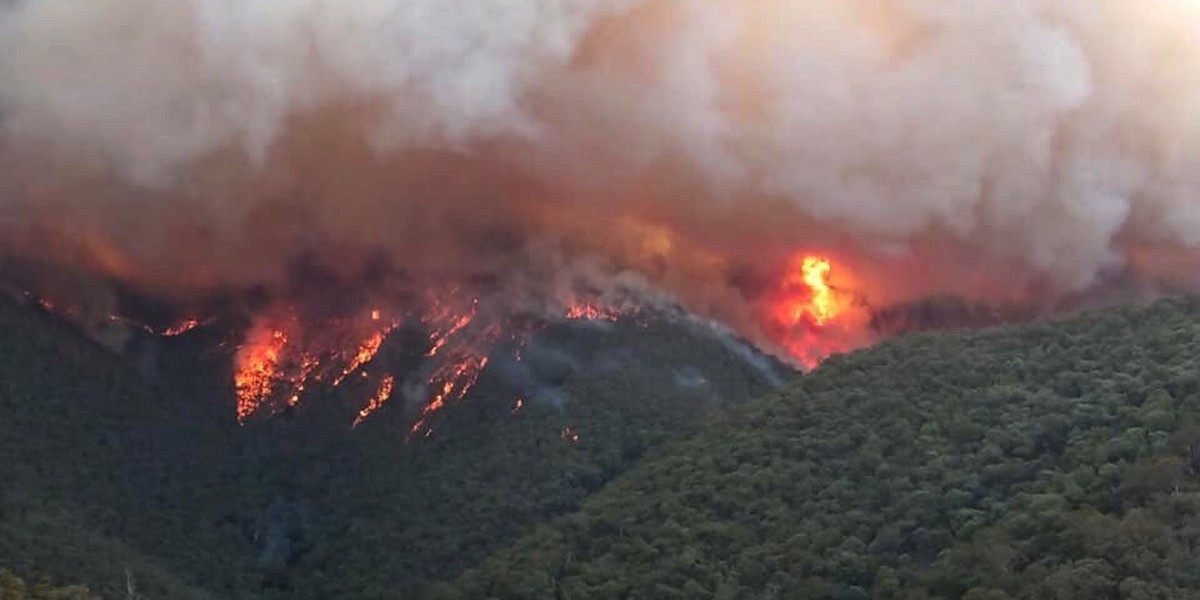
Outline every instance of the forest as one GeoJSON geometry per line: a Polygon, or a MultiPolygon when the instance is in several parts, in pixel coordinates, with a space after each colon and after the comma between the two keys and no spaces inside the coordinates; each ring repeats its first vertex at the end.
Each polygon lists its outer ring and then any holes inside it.
{"type": "Polygon", "coordinates": [[[532,402],[516,415],[499,382],[482,389],[439,422],[439,435],[418,446],[402,443],[400,413],[352,432],[333,429],[320,407],[253,427],[237,427],[219,403],[207,402],[209,374],[166,367],[154,379],[83,339],[61,321],[0,302],[0,561],[6,581],[51,581],[104,598],[124,598],[131,579],[143,598],[566,599],[748,598],[1055,600],[1195,598],[1199,592],[1200,498],[1200,299],[1182,296],[1146,306],[1093,310],[1068,317],[974,331],[907,335],[828,361],[779,388],[720,343],[672,323],[557,332],[559,347],[577,345],[586,367],[563,373],[557,402],[532,402]],[[679,373],[702,374],[703,385],[683,385],[679,373]]]}
{"type": "MultiPolygon", "coordinates": [[[[411,415],[390,404],[356,430],[348,426],[355,407],[334,396],[318,398],[276,418],[238,427],[229,398],[227,361],[199,358],[215,343],[202,332],[162,349],[152,372],[87,340],[62,319],[0,300],[0,482],[0,564],[30,582],[43,578],[85,585],[104,598],[126,598],[128,572],[143,597],[161,599],[421,598],[432,583],[449,579],[532,530],[536,524],[570,512],[666,440],[772,388],[787,369],[764,360],[746,362],[743,348],[701,329],[672,321],[568,324],[545,331],[526,350],[526,365],[542,364],[547,390],[528,397],[519,410],[500,372],[484,375],[471,395],[434,422],[438,432],[429,439],[406,442],[411,415]]],[[[404,348],[383,348],[382,360],[404,362],[404,348]]]]}

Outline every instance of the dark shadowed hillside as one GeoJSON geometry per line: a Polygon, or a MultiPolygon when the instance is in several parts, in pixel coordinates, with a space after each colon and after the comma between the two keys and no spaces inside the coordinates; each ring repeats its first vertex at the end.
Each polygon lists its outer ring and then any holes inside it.
{"type": "MultiPolygon", "coordinates": [[[[0,300],[0,531],[0,565],[31,581],[48,574],[56,581],[81,582],[107,598],[125,597],[129,575],[146,598],[384,598],[421,596],[428,583],[451,578],[548,519],[569,513],[663,441],[775,385],[787,372],[724,335],[676,318],[643,319],[635,323],[566,323],[544,330],[527,348],[523,364],[496,360],[469,397],[431,419],[434,436],[405,443],[412,412],[398,398],[353,432],[350,409],[333,393],[273,419],[239,428],[234,421],[223,359],[212,354],[204,331],[154,343],[160,347],[124,358],[87,339],[66,323],[30,308],[0,300]]],[[[376,368],[402,368],[403,349],[391,348],[381,358],[398,362],[376,368]]]]}
{"type": "Polygon", "coordinates": [[[662,451],[589,500],[579,513],[543,527],[443,590],[440,598],[582,598],[661,599],[822,598],[853,599],[964,598],[972,600],[1181,599],[1200,595],[1200,302],[1194,298],[1162,302],[1149,308],[1106,310],[1069,319],[966,334],[917,335],[830,361],[813,374],[662,451]]]}

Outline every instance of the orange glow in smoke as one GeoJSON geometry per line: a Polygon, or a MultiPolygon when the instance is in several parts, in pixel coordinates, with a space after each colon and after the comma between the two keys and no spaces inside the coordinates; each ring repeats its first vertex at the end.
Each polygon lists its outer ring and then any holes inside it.
{"type": "Polygon", "coordinates": [[[784,306],[785,318],[795,324],[806,320],[817,326],[824,326],[837,317],[850,306],[850,299],[839,295],[830,284],[830,276],[832,272],[832,264],[829,258],[816,255],[807,255],[793,259],[782,286],[785,292],[790,296],[784,306]]]}
{"type": "Polygon", "coordinates": [[[856,308],[854,294],[832,284],[835,271],[833,262],[829,257],[815,254],[802,254],[794,257],[789,263],[775,294],[771,298],[767,313],[770,333],[790,357],[806,368],[812,368],[830,354],[848,350],[856,344],[847,334],[850,322],[861,316],[856,308]]]}

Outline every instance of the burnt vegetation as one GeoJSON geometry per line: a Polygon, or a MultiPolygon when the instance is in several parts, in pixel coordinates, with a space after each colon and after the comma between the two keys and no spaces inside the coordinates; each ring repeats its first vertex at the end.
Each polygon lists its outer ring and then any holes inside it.
{"type": "Polygon", "coordinates": [[[1200,541],[1200,300],[1182,297],[1143,308],[1120,308],[980,332],[915,334],[827,361],[820,369],[772,392],[765,374],[719,339],[670,322],[569,324],[546,331],[520,364],[496,362],[468,398],[438,416],[433,438],[403,443],[412,415],[398,398],[352,432],[335,396],[241,428],[211,382],[227,380],[218,362],[196,359],[203,331],[171,340],[157,353],[152,374],[90,341],[56,318],[0,301],[0,567],[12,571],[1,580],[76,582],[102,598],[125,598],[131,579],[142,598],[523,599],[527,598],[1144,599],[1192,598],[1200,591],[1195,558],[1200,541]],[[533,376],[540,382],[518,407],[514,383],[533,376]]]}

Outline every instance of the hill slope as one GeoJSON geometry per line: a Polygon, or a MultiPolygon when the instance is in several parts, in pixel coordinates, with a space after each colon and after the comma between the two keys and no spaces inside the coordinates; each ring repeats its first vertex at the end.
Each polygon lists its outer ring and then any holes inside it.
{"type": "Polygon", "coordinates": [[[1165,300],[1149,308],[1099,311],[1060,321],[1002,328],[979,333],[912,336],[830,361],[810,376],[661,451],[589,500],[579,513],[541,528],[439,592],[438,598],[684,599],[799,598],[1137,599],[1195,598],[1200,592],[1200,477],[1200,299],[1165,300]]]}
{"type": "MultiPolygon", "coordinates": [[[[126,570],[133,574],[136,589],[148,596],[165,600],[217,598],[183,581],[164,561],[151,555],[158,544],[173,545],[181,562],[193,553],[210,552],[216,556],[201,563],[219,571],[240,554],[203,520],[185,518],[199,507],[216,501],[222,478],[220,462],[200,461],[208,448],[221,448],[225,439],[220,430],[192,417],[196,412],[173,396],[154,394],[136,372],[62,322],[0,299],[0,483],[0,565],[24,574],[49,573],[57,580],[84,583],[107,598],[121,597],[126,590],[126,570]]],[[[200,569],[196,581],[210,574],[200,569]]]]}
{"type": "Polygon", "coordinates": [[[46,573],[58,581],[83,583],[106,598],[124,597],[128,570],[145,596],[160,599],[338,599],[415,597],[432,582],[450,578],[549,519],[574,511],[592,493],[639,461],[644,453],[727,406],[767,391],[772,378],[726,339],[671,319],[640,324],[567,324],[544,331],[527,350],[541,390],[514,413],[510,374],[486,371],[469,399],[438,414],[434,438],[405,444],[412,413],[397,399],[353,432],[348,426],[358,406],[320,397],[281,417],[241,428],[234,421],[223,359],[198,360],[212,345],[203,332],[157,342],[155,369],[133,363],[88,340],[63,321],[0,298],[0,540],[0,565],[32,581],[46,573]]]}

